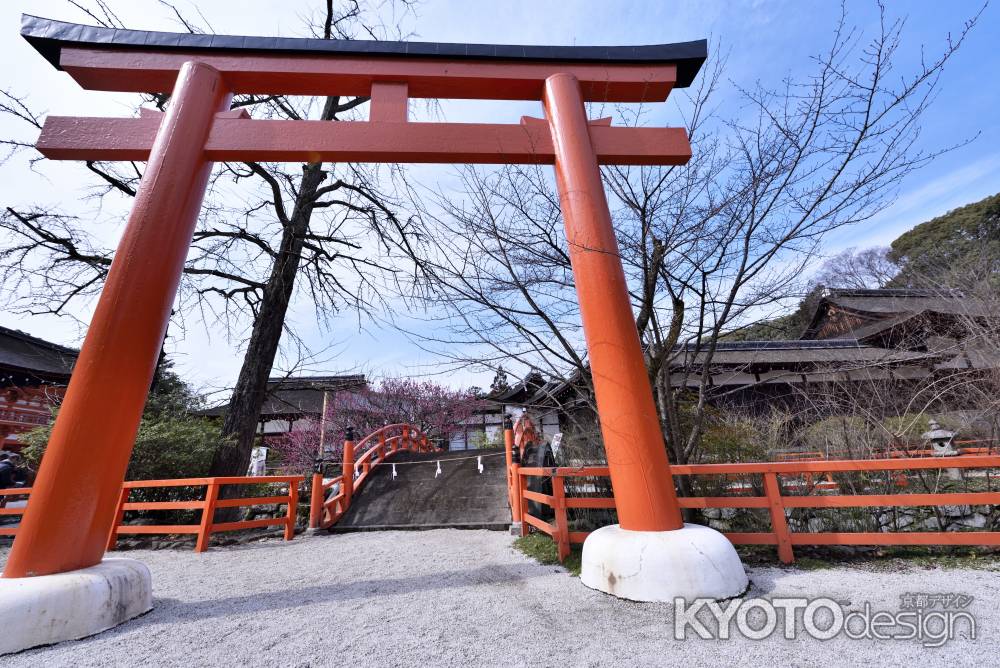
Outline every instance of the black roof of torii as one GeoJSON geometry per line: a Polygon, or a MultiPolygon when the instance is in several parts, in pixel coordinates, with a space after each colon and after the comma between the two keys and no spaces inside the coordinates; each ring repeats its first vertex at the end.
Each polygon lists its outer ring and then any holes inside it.
{"type": "Polygon", "coordinates": [[[322,54],[355,56],[432,58],[465,61],[517,60],[627,64],[673,63],[677,66],[677,87],[689,87],[707,56],[707,40],[654,45],[626,46],[566,46],[506,45],[299,38],[215,35],[131,30],[68,23],[24,14],[22,18],[21,35],[42,55],[58,69],[61,49],[65,47],[111,48],[129,50],[245,52],[249,53],[322,54]]]}

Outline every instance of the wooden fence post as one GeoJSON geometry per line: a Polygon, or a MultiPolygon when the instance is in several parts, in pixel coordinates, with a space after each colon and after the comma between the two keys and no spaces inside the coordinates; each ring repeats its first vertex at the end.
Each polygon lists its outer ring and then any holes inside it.
{"type": "Polygon", "coordinates": [[[520,472],[520,465],[519,456],[515,455],[515,459],[511,468],[511,472],[514,483],[514,497],[515,507],[511,510],[513,511],[514,525],[513,530],[519,530],[520,536],[523,537],[527,536],[529,532],[529,527],[524,521],[524,513],[523,509],[524,505],[522,479],[520,472]]]}
{"type": "Polygon", "coordinates": [[[211,535],[215,509],[218,498],[219,490],[219,485],[213,478],[207,485],[206,496],[204,502],[198,536],[195,549],[196,552],[204,552],[208,547],[211,535]]]}
{"type": "Polygon", "coordinates": [[[343,448],[342,480],[341,484],[343,492],[343,508],[345,513],[350,506],[353,493],[354,481],[355,448],[354,437],[354,431],[352,427],[347,427],[345,435],[345,440],[343,448]]]}
{"type": "Polygon", "coordinates": [[[323,494],[323,478],[321,473],[317,471],[313,473],[311,485],[309,527],[312,530],[319,530],[322,519],[324,495],[323,494]]]}
{"type": "Polygon", "coordinates": [[[557,474],[552,476],[555,517],[555,539],[557,543],[558,557],[560,562],[563,562],[570,553],[568,522],[565,493],[565,479],[561,476],[557,474]]]}
{"type": "Polygon", "coordinates": [[[513,480],[513,452],[514,448],[513,443],[513,430],[511,421],[509,416],[505,416],[503,425],[504,427],[504,437],[506,468],[506,478],[508,493],[508,500],[512,516],[512,522],[516,522],[514,481],[513,480]]]}
{"type": "Polygon", "coordinates": [[[298,500],[299,496],[298,483],[294,482],[288,482],[288,494],[289,498],[288,502],[287,517],[284,534],[284,539],[287,541],[294,539],[297,516],[298,500]]]}
{"type": "Polygon", "coordinates": [[[788,526],[776,473],[764,473],[764,480],[765,490],[768,500],[773,531],[777,540],[777,550],[780,561],[786,564],[794,563],[794,554],[791,542],[791,538],[788,526]]]}
{"type": "Polygon", "coordinates": [[[119,496],[119,499],[115,514],[115,519],[112,525],[107,546],[106,551],[111,551],[115,549],[118,535],[118,528],[123,521],[124,517],[124,505],[126,504],[131,492],[130,488],[123,486],[119,496]]]}

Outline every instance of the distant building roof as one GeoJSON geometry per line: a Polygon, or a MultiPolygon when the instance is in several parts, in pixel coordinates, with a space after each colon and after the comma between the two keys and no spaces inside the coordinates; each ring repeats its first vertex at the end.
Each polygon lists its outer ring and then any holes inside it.
{"type": "MultiPolygon", "coordinates": [[[[721,366],[746,365],[787,366],[821,364],[888,364],[919,361],[934,357],[925,353],[902,350],[890,350],[874,346],[865,345],[854,339],[832,339],[828,340],[793,340],[719,342],[712,357],[712,364],[721,366]]],[[[699,363],[705,354],[704,350],[695,351],[693,346],[679,346],[671,365],[699,363]]]]}
{"type": "Polygon", "coordinates": [[[78,355],[78,350],[52,343],[17,330],[0,327],[0,385],[8,384],[17,378],[20,383],[33,380],[38,381],[43,380],[64,383],[68,382],[78,355]]]}
{"type": "Polygon", "coordinates": [[[822,297],[810,323],[801,339],[853,338],[863,340],[920,314],[956,317],[982,317],[992,314],[989,306],[977,300],[968,298],[959,290],[939,291],[912,289],[878,289],[858,290],[831,289],[822,297]]]}
{"type": "MultiPolygon", "coordinates": [[[[304,415],[319,415],[322,411],[324,392],[333,392],[364,389],[368,386],[366,378],[363,374],[351,375],[301,376],[268,379],[267,394],[261,410],[261,420],[269,419],[292,418],[304,415]]],[[[199,415],[214,416],[224,415],[228,409],[228,404],[199,411],[199,415]]]]}

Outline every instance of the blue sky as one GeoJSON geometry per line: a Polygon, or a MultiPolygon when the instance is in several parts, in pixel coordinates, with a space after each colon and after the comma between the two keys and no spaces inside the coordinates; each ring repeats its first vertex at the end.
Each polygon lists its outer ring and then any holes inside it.
{"type": "MultiPolygon", "coordinates": [[[[776,83],[785,75],[802,76],[810,71],[810,56],[828,45],[840,8],[836,2],[615,1],[565,0],[427,0],[401,19],[415,40],[542,44],[644,44],[710,38],[729,55],[726,76],[733,84],[776,83]]],[[[920,145],[931,150],[976,137],[970,144],[944,156],[905,182],[893,206],[865,225],[839,231],[826,240],[825,251],[831,254],[845,247],[886,244],[912,226],[961,205],[1000,192],[1000,131],[998,127],[1000,54],[1000,6],[987,7],[976,29],[943,73],[936,102],[924,118],[920,145]]],[[[127,115],[128,97],[80,91],[68,77],[56,72],[17,36],[21,12],[84,23],[89,19],[63,0],[7,1],[0,5],[0,57],[8,66],[0,77],[5,90],[30,96],[32,103],[59,115],[127,115]]],[[[372,373],[408,374],[432,369],[435,360],[394,331],[348,318],[331,332],[318,329],[308,304],[295,304],[291,315],[296,330],[318,351],[335,342],[336,355],[312,370],[322,372],[359,369],[372,373]]],[[[30,156],[24,153],[0,168],[3,206],[46,202],[95,219],[109,213],[81,199],[81,187],[88,179],[79,164],[40,164],[33,173],[26,168],[30,156]]],[[[242,0],[238,3],[179,0],[174,4],[187,11],[196,5],[219,33],[301,35],[302,17],[320,2],[301,0],[242,0]]],[[[218,389],[233,383],[241,360],[240,342],[227,341],[223,332],[209,331],[191,319],[170,339],[171,352],[183,374],[205,389],[218,389]]],[[[965,20],[980,10],[980,2],[924,2],[890,3],[890,11],[906,12],[902,63],[916,64],[922,49],[933,55],[943,48],[948,32],[957,33],[965,20]]],[[[83,327],[69,321],[0,313],[0,323],[64,344],[79,345],[83,327]]],[[[179,30],[166,9],[154,0],[108,1],[128,24],[138,29],[179,30]]],[[[448,119],[514,122],[521,113],[534,111],[533,105],[483,104],[445,106],[448,119]]],[[[850,21],[867,30],[876,29],[877,15],[873,1],[847,2],[850,21]]],[[[452,383],[488,385],[490,378],[461,375],[450,377],[452,383]]],[[[96,225],[95,234],[112,244],[121,229],[96,225]]],[[[0,132],[10,135],[9,121],[0,120],[0,132]]],[[[85,308],[78,316],[85,323],[90,315],[85,308]]]]}

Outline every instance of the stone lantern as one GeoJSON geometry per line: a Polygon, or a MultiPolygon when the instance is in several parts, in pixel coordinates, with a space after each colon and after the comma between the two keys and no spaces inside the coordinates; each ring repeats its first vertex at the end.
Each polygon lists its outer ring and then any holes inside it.
{"type": "Polygon", "coordinates": [[[929,423],[929,430],[921,436],[924,441],[931,444],[934,456],[955,456],[961,454],[951,446],[956,433],[942,428],[937,421],[932,419],[929,423]]]}

